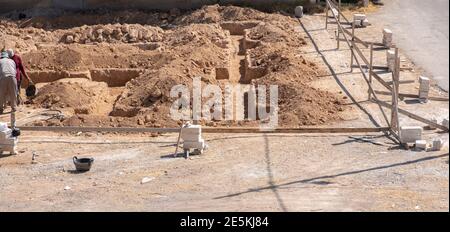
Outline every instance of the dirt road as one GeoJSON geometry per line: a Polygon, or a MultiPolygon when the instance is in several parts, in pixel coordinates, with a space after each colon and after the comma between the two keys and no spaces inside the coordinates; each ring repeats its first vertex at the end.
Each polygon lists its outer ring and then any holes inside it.
{"type": "Polygon", "coordinates": [[[379,11],[370,16],[371,20],[375,22],[379,21],[385,23],[387,27],[393,29],[396,44],[402,49],[404,53],[414,61],[417,65],[422,67],[431,75],[432,75],[440,87],[448,92],[449,88],[449,10],[449,1],[443,0],[425,1],[417,0],[402,1],[398,0],[385,1],[385,6],[379,11]]]}

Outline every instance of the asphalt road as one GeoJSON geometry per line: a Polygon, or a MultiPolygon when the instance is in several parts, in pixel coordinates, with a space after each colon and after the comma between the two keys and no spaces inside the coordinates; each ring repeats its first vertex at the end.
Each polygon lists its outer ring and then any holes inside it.
{"type": "Polygon", "coordinates": [[[418,65],[424,69],[428,75],[432,76],[437,82],[440,87],[448,92],[449,88],[449,0],[384,0],[385,5],[381,11],[371,16],[372,20],[380,20],[386,24],[386,26],[393,30],[394,34],[394,41],[403,52],[418,65]]]}

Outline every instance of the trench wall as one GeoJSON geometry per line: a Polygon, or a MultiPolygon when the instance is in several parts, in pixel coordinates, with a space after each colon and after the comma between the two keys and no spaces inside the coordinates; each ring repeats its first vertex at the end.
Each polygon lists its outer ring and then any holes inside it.
{"type": "Polygon", "coordinates": [[[317,0],[0,0],[0,13],[3,13],[16,10],[23,10],[33,8],[56,8],[74,10],[83,10],[99,8],[122,9],[128,9],[132,8],[136,9],[153,10],[168,10],[173,8],[186,9],[193,9],[198,8],[204,5],[215,4],[227,5],[230,4],[257,7],[266,7],[275,4],[294,4],[303,5],[308,3],[311,1],[315,2],[317,0]]]}

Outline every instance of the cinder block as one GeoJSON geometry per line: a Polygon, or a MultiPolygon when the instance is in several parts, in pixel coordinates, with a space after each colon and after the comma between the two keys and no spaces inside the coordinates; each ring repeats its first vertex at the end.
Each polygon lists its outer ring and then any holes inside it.
{"type": "Polygon", "coordinates": [[[391,30],[387,29],[384,29],[383,32],[383,43],[385,46],[386,47],[391,47],[392,45],[393,38],[393,34],[391,30]]]}
{"type": "Polygon", "coordinates": [[[441,139],[434,139],[432,143],[432,145],[431,150],[434,151],[440,151],[442,148],[443,144],[443,140],[441,139]]]}
{"type": "Polygon", "coordinates": [[[418,140],[415,142],[416,148],[417,149],[423,149],[423,150],[427,149],[427,141],[425,140],[418,140]]]}
{"type": "Polygon", "coordinates": [[[364,19],[362,22],[362,26],[365,27],[369,26],[370,24],[368,19],[364,19]]]}
{"type": "Polygon", "coordinates": [[[449,128],[449,119],[447,118],[442,121],[442,125],[448,128],[449,128]]]}
{"type": "Polygon", "coordinates": [[[18,142],[18,141],[17,137],[11,137],[9,138],[5,138],[7,139],[0,140],[0,146],[6,145],[9,146],[16,146],[18,142]]]}
{"type": "Polygon", "coordinates": [[[4,140],[5,139],[10,138],[12,135],[12,130],[8,128],[8,129],[5,130],[0,132],[0,141],[4,140]]]}
{"type": "MultiPolygon", "coordinates": [[[[428,125],[428,127],[430,130],[434,130],[438,128],[434,127],[436,126],[428,125]]],[[[435,123],[438,124],[438,120],[436,118],[431,118],[433,119],[429,120],[435,123]]]]}
{"type": "Polygon", "coordinates": [[[387,53],[386,57],[387,59],[387,65],[390,72],[394,71],[395,67],[395,59],[396,59],[395,55],[395,51],[392,50],[388,50],[387,53]]]}
{"type": "Polygon", "coordinates": [[[354,14],[353,17],[354,20],[358,20],[362,21],[366,19],[366,15],[365,14],[361,14],[357,13],[359,14],[354,14]]]}
{"type": "Polygon", "coordinates": [[[419,91],[419,98],[422,99],[428,99],[429,95],[429,92],[427,91],[419,91]]]}
{"type": "Polygon", "coordinates": [[[184,141],[183,145],[183,149],[203,149],[205,147],[205,143],[203,139],[199,140],[201,141],[194,142],[188,141],[184,141]]]}
{"type": "Polygon", "coordinates": [[[418,140],[422,140],[422,138],[423,128],[418,126],[404,126],[400,128],[400,138],[402,143],[414,143],[418,140]]]}
{"type": "Polygon", "coordinates": [[[192,141],[196,142],[201,140],[201,134],[182,134],[182,137],[183,141],[192,141]]]}
{"type": "Polygon", "coordinates": [[[354,20],[354,22],[353,22],[355,26],[356,27],[360,27],[362,25],[362,21],[360,20],[354,20]]]}

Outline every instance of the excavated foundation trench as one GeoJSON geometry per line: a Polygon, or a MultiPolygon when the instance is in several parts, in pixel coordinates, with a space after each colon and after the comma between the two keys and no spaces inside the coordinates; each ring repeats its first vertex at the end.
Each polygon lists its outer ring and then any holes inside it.
{"type": "Polygon", "coordinates": [[[248,50],[252,49],[260,45],[260,41],[250,39],[248,30],[259,25],[262,22],[254,22],[250,21],[248,22],[226,22],[221,24],[221,27],[225,30],[229,31],[231,35],[232,44],[232,51],[229,64],[229,67],[221,68],[216,69],[217,77],[215,77],[219,80],[227,79],[234,83],[249,84],[253,79],[257,79],[267,74],[267,69],[265,68],[252,66],[251,59],[248,50]]]}
{"type": "MultiPolygon", "coordinates": [[[[76,72],[70,71],[29,71],[28,73],[35,84],[45,92],[47,91],[47,96],[41,96],[41,101],[43,101],[46,107],[51,107],[52,104],[58,104],[58,99],[64,98],[64,101],[68,101],[73,102],[80,90],[84,90],[88,93],[92,93],[91,100],[80,102],[79,106],[72,106],[75,114],[87,114],[94,115],[109,116],[113,114],[114,106],[118,98],[123,92],[127,83],[132,80],[138,77],[144,71],[141,69],[126,69],[110,68],[108,69],[94,69],[76,72]],[[63,91],[59,92],[52,89],[53,91],[46,89],[53,88],[49,85],[56,85],[58,89],[65,90],[69,87],[65,84],[76,86],[67,93],[63,91]]],[[[65,105],[58,105],[63,107],[65,105]]]]}

